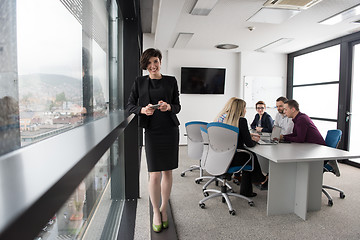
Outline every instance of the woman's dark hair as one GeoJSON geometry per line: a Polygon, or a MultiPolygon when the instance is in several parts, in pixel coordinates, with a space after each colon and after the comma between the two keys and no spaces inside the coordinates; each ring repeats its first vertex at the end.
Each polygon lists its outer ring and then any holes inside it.
{"type": "Polygon", "coordinates": [[[258,101],[255,106],[256,108],[257,106],[258,105],[264,105],[266,108],[266,105],[264,101],[258,101]]]}
{"type": "Polygon", "coordinates": [[[150,49],[145,50],[142,55],[140,61],[140,67],[144,70],[146,70],[149,63],[150,58],[153,57],[158,57],[161,63],[162,57],[162,55],[160,50],[152,48],[148,48],[150,49]]]}

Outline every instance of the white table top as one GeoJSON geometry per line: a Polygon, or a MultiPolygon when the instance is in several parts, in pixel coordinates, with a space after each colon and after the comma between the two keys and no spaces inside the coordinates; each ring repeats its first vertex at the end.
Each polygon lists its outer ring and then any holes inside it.
{"type": "Polygon", "coordinates": [[[360,152],[354,153],[321,145],[308,143],[281,143],[274,145],[257,145],[252,148],[247,148],[257,154],[274,162],[279,163],[295,162],[304,161],[310,161],[337,160],[355,158],[360,158],[360,152]]]}

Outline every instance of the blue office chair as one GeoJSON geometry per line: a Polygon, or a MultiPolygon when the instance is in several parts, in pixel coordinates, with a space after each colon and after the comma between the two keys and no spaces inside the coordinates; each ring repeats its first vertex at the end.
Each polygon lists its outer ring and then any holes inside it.
{"type": "Polygon", "coordinates": [[[203,177],[203,174],[201,166],[201,159],[203,151],[203,142],[200,130],[200,127],[206,128],[208,123],[207,122],[197,121],[191,121],[186,123],[185,124],[186,133],[187,139],[187,144],[188,156],[192,159],[194,159],[199,161],[199,165],[193,165],[189,168],[182,172],[181,171],[181,176],[184,177],[186,172],[192,171],[195,170],[200,170],[200,177],[203,177]]]}
{"type": "MultiPolygon", "coordinates": [[[[325,140],[326,145],[333,148],[337,148],[338,144],[340,141],[342,135],[342,131],[337,129],[335,130],[329,130],[327,133],[325,140]]],[[[324,166],[324,171],[322,172],[330,172],[334,174],[338,177],[340,176],[340,172],[337,160],[329,160],[324,166]]],[[[328,205],[331,206],[333,205],[333,200],[329,193],[324,189],[329,189],[340,192],[340,198],[344,200],[345,196],[344,192],[340,189],[331,186],[325,185],[322,186],[322,191],[326,196],[328,199],[328,205]]]]}
{"type": "Polygon", "coordinates": [[[229,196],[235,196],[247,200],[250,206],[254,206],[254,202],[245,196],[239,194],[233,193],[227,188],[226,183],[230,180],[233,173],[241,171],[252,171],[254,167],[254,159],[252,153],[241,149],[237,149],[237,144],[239,129],[236,127],[223,123],[218,122],[208,123],[207,129],[209,140],[209,145],[208,152],[204,166],[205,170],[210,174],[216,177],[223,179],[221,190],[208,189],[203,192],[208,193],[214,192],[215,193],[206,197],[199,202],[200,208],[205,208],[205,201],[220,196],[222,197],[222,202],[226,202],[229,209],[229,213],[233,215],[237,214],[232,207],[229,196]],[[245,152],[249,154],[249,158],[244,166],[229,167],[236,152],[245,152]]]}

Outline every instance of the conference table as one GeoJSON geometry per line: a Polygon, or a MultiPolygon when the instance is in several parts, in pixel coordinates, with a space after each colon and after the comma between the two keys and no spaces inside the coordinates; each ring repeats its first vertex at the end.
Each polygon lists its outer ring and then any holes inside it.
{"type": "Polygon", "coordinates": [[[323,170],[323,160],[336,160],[355,158],[360,158],[360,154],[353,154],[347,151],[342,150],[320,145],[307,143],[280,143],[275,145],[256,145],[254,148],[248,149],[269,161],[269,174],[267,200],[267,215],[274,215],[294,213],[304,220],[306,220],[307,212],[312,211],[316,211],[321,209],[323,170]]]}

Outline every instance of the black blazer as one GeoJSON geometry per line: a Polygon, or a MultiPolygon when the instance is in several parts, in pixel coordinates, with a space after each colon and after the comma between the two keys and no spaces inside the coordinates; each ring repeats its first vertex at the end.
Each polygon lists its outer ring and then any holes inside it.
{"type": "MultiPolygon", "coordinates": [[[[267,132],[271,133],[272,131],[273,126],[273,122],[274,122],[270,115],[265,112],[264,112],[263,116],[261,120],[262,132],[267,132]]],[[[251,127],[252,129],[256,129],[257,124],[259,120],[260,116],[259,114],[256,114],[254,119],[252,123],[251,122],[251,127]]]]}
{"type": "MultiPolygon", "coordinates": [[[[139,115],[139,126],[145,128],[148,126],[149,116],[139,113],[141,112],[141,108],[146,106],[150,103],[149,88],[149,82],[150,80],[148,75],[144,76],[137,77],[132,87],[131,91],[126,108],[129,113],[134,113],[139,115]]],[[[180,123],[176,115],[176,114],[180,112],[181,108],[179,97],[179,92],[176,78],[172,76],[161,75],[163,80],[166,94],[164,101],[171,105],[171,117],[177,127],[180,123]]]]}
{"type": "Polygon", "coordinates": [[[248,127],[248,124],[246,118],[240,117],[239,120],[239,132],[238,139],[237,148],[244,149],[246,148],[244,146],[250,147],[254,147],[256,144],[256,142],[252,140],[248,127]]]}

